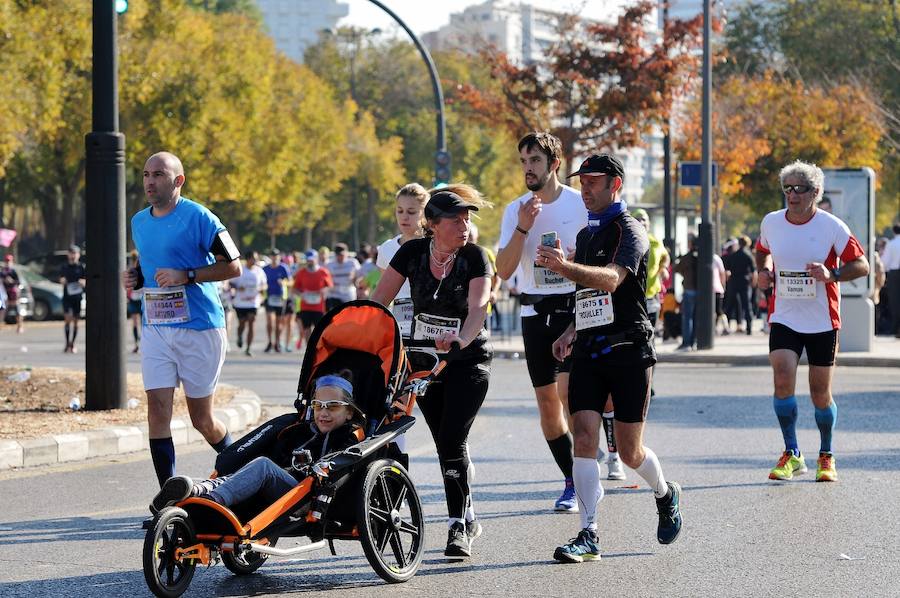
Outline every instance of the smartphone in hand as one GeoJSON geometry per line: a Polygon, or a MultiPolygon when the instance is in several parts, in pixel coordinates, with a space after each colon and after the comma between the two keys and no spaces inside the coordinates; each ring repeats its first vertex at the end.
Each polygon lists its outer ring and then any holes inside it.
{"type": "Polygon", "coordinates": [[[557,240],[557,231],[549,231],[541,234],[541,240],[540,242],[542,246],[551,247],[555,248],[557,240]]]}

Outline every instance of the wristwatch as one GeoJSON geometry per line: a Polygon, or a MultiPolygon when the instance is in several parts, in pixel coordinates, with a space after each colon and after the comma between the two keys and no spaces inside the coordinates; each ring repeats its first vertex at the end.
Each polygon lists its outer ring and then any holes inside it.
{"type": "Polygon", "coordinates": [[[840,267],[836,267],[830,270],[830,271],[834,281],[836,282],[839,281],[839,278],[841,274],[841,269],[840,267]]]}
{"type": "Polygon", "coordinates": [[[192,284],[196,282],[196,270],[192,269],[191,269],[187,271],[187,280],[189,284],[192,284]]]}

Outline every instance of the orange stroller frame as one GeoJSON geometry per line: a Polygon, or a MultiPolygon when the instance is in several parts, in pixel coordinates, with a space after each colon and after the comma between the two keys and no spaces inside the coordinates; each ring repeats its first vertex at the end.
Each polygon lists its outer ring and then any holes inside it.
{"type": "Polygon", "coordinates": [[[359,429],[360,442],[344,450],[331,453],[314,462],[306,462],[299,450],[294,452],[293,468],[305,476],[300,483],[271,504],[242,503],[229,508],[205,498],[192,497],[159,511],[149,522],[143,548],[143,572],[151,592],[162,597],[180,596],[188,589],[197,565],[210,566],[221,560],[230,571],[241,576],[255,571],[271,556],[293,556],[329,546],[335,555],[334,540],[359,541],[373,570],[388,583],[404,582],[414,576],[423,558],[425,522],[420,500],[406,468],[407,458],[393,441],[416,422],[411,413],[417,398],[447,363],[439,360],[432,370],[408,375],[408,364],[397,323],[390,311],[378,303],[361,300],[344,304],[327,313],[313,331],[301,368],[295,414],[287,416],[297,423],[308,421],[313,379],[349,367],[354,374],[354,397],[369,418],[364,435],[359,429]],[[280,538],[309,537],[310,543],[287,548],[275,547],[280,538]]]}

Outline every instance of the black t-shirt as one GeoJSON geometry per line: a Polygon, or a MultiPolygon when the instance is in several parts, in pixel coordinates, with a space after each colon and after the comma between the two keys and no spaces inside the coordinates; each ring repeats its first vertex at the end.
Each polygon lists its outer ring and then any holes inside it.
{"type": "MultiPolygon", "coordinates": [[[[64,289],[64,296],[70,296],[68,287],[69,283],[78,283],[80,280],[85,278],[85,269],[83,265],[79,263],[72,264],[68,263],[61,268],[61,277],[65,278],[64,289]]],[[[82,292],[70,294],[73,296],[80,295],[82,292]]]]}
{"type": "MultiPolygon", "coordinates": [[[[409,240],[401,246],[390,262],[391,267],[409,280],[414,314],[412,338],[417,339],[416,328],[433,324],[443,327],[451,325],[449,321],[441,318],[458,319],[460,330],[468,314],[469,283],[473,279],[492,276],[492,269],[486,253],[481,247],[468,243],[460,249],[450,271],[442,281],[434,276],[430,269],[430,238],[409,240]]],[[[490,358],[490,353],[486,346],[487,333],[483,325],[475,340],[464,349],[460,359],[484,361],[490,358]]]]}
{"type": "Polygon", "coordinates": [[[737,288],[745,288],[751,285],[755,264],[754,259],[747,249],[740,249],[729,255],[724,260],[726,269],[731,272],[730,282],[737,288]]]}
{"type": "MultiPolygon", "coordinates": [[[[587,227],[578,232],[574,262],[592,266],[619,265],[627,271],[626,277],[611,295],[614,318],[612,323],[579,331],[574,349],[575,358],[585,357],[585,342],[590,337],[619,335],[625,333],[638,333],[642,330],[649,330],[650,326],[645,299],[649,242],[645,228],[630,215],[625,212],[599,231],[593,232],[587,227]]],[[[597,357],[605,363],[631,365],[656,358],[649,340],[619,346],[597,357]]],[[[584,289],[583,285],[576,284],[576,297],[579,290],[584,289]]]]}

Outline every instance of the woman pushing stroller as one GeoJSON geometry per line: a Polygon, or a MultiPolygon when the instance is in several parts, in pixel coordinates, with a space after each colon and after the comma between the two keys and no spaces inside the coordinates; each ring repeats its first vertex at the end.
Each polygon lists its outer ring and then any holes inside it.
{"type": "MultiPolygon", "coordinates": [[[[305,475],[288,470],[294,449],[308,449],[314,460],[328,453],[344,449],[360,441],[357,432],[365,420],[365,415],[355,402],[353,394],[352,373],[346,369],[336,375],[326,375],[316,378],[312,402],[313,420],[308,425],[304,422],[290,427],[278,435],[278,442],[271,455],[257,457],[233,473],[197,482],[186,476],[174,476],[167,481],[153,500],[151,510],[157,511],[191,497],[207,498],[228,507],[257,496],[268,502],[274,501],[299,483],[305,475]]],[[[247,445],[242,439],[235,446],[247,445]]]]}

